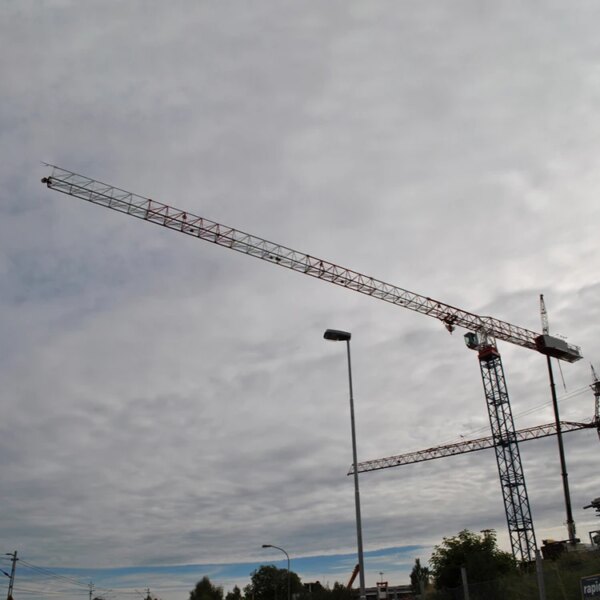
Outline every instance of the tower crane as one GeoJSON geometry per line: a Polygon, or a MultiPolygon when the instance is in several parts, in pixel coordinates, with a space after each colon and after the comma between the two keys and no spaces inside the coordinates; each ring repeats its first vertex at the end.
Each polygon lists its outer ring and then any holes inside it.
{"type": "Polygon", "coordinates": [[[467,330],[465,338],[468,347],[477,351],[496,455],[497,463],[512,551],[517,560],[529,562],[535,558],[536,542],[528,497],[501,358],[495,340],[504,341],[570,362],[578,361],[582,356],[579,348],[548,334],[541,334],[489,316],[481,316],[434,299],[416,293],[236,229],[53,165],[45,165],[53,170],[41,180],[48,188],[254,257],[437,319],[451,332],[458,326],[467,330]]]}

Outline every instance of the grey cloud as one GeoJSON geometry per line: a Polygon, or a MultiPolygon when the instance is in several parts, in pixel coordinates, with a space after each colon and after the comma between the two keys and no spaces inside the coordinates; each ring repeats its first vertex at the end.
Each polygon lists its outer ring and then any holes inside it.
{"type": "MultiPolygon", "coordinates": [[[[401,7],[388,2],[311,4],[205,5],[112,2],[95,7],[66,2],[2,7],[0,67],[4,75],[0,176],[5,184],[0,224],[2,422],[0,436],[5,494],[0,522],[5,542],[44,563],[90,566],[205,561],[254,556],[258,540],[287,540],[299,554],[352,552],[354,541],[348,402],[344,348],[321,340],[325,327],[351,329],[360,460],[437,445],[486,426],[487,418],[476,356],[465,348],[459,330],[450,336],[440,324],[359,295],[51,193],[40,184],[39,160],[48,160],[461,307],[539,329],[538,293],[546,293],[552,329],[582,346],[587,360],[563,368],[570,391],[590,384],[589,361],[598,362],[597,144],[596,8],[555,2],[536,10],[462,2],[450,8],[439,2],[401,7]]],[[[370,549],[407,543],[430,546],[463,528],[497,527],[503,546],[509,547],[493,452],[371,474],[362,478],[366,545],[370,549]]],[[[523,460],[539,537],[561,537],[563,519],[555,439],[524,444],[523,460]]],[[[544,358],[501,344],[517,426],[551,420],[549,407],[526,414],[549,400],[544,358]]],[[[580,432],[566,442],[577,521],[590,527],[594,520],[580,508],[594,489],[594,432],[580,432]]],[[[592,414],[591,392],[560,403],[569,418],[592,414]]]]}

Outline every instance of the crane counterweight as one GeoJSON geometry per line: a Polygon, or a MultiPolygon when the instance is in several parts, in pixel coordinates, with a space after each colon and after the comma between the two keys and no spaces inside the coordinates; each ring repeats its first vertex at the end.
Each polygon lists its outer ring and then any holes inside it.
{"type": "Polygon", "coordinates": [[[536,349],[541,353],[548,356],[569,362],[575,362],[581,359],[582,357],[580,349],[576,346],[570,345],[564,340],[560,338],[546,334],[543,334],[535,338],[536,349]]]}

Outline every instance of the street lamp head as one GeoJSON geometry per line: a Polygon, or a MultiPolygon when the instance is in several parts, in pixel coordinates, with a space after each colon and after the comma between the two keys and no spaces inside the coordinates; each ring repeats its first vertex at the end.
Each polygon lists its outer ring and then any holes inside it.
{"type": "Polygon", "coordinates": [[[265,548],[269,548],[274,547],[270,544],[262,544],[262,547],[265,548]]]}
{"type": "Polygon", "coordinates": [[[339,330],[327,329],[324,334],[324,339],[331,341],[349,341],[351,338],[351,333],[339,330]]]}

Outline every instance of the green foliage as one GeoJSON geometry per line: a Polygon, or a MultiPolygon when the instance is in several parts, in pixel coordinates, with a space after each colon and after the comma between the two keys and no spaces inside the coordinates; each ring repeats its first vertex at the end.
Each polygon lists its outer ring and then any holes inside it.
{"type": "Polygon", "coordinates": [[[225,597],[225,600],[242,600],[242,594],[240,589],[237,585],[231,590],[233,591],[228,592],[225,597]]]}
{"type": "MultiPolygon", "coordinates": [[[[498,550],[494,536],[481,536],[465,530],[452,538],[445,538],[441,546],[436,546],[430,562],[436,588],[426,594],[427,600],[462,600],[463,596],[460,566],[466,566],[469,586],[469,595],[471,600],[539,600],[539,592],[535,565],[517,567],[512,555],[498,550]]],[[[580,583],[581,578],[600,572],[600,551],[571,551],[565,553],[555,560],[543,560],[543,568],[546,596],[546,600],[581,600],[580,583]]]]}
{"type": "Polygon", "coordinates": [[[430,572],[429,568],[422,566],[419,558],[415,558],[415,564],[411,572],[410,577],[412,591],[416,594],[421,594],[421,581],[423,589],[427,587],[430,577],[430,572]]]}
{"type": "MultiPolygon", "coordinates": [[[[547,600],[581,600],[580,581],[582,577],[592,575],[600,572],[600,552],[580,551],[582,552],[566,552],[556,560],[543,560],[543,566],[546,596],[547,600]]],[[[538,600],[539,596],[535,569],[529,569],[505,578],[506,600],[538,600]]]]}
{"type": "MultiPolygon", "coordinates": [[[[251,573],[251,583],[243,589],[246,599],[261,600],[287,600],[288,586],[288,573],[287,569],[279,569],[273,565],[263,565],[259,568],[251,573]]],[[[290,591],[291,595],[302,593],[303,587],[299,577],[296,573],[290,571],[290,591]]]]}
{"type": "Polygon", "coordinates": [[[351,589],[336,581],[331,589],[329,586],[324,587],[319,582],[315,582],[310,586],[310,590],[306,588],[300,597],[303,600],[353,600],[354,597],[351,589]]]}
{"type": "Polygon", "coordinates": [[[351,600],[354,596],[351,589],[350,589],[343,584],[336,581],[331,589],[330,600],[351,600]]]}
{"type": "Polygon", "coordinates": [[[196,585],[194,589],[190,592],[190,596],[189,600],[223,600],[223,589],[212,584],[207,576],[204,576],[196,585]]]}
{"type": "Polygon", "coordinates": [[[480,535],[463,529],[456,537],[444,538],[442,544],[436,546],[429,562],[432,568],[432,573],[436,588],[454,588],[461,585],[461,567],[466,567],[469,583],[492,581],[516,571],[516,563],[512,554],[497,549],[495,534],[491,533],[480,535]]]}

